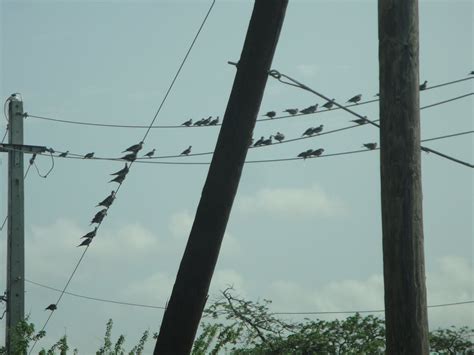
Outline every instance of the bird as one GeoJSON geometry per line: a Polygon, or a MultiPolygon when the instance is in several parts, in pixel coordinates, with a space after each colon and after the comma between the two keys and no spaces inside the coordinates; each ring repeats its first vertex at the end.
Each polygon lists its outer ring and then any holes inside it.
{"type": "Polygon", "coordinates": [[[313,113],[317,111],[318,105],[319,104],[315,104],[315,105],[310,106],[304,109],[300,110],[300,113],[307,114],[313,113]]]}
{"type": "Polygon", "coordinates": [[[104,218],[107,214],[107,209],[103,208],[105,209],[103,209],[96,213],[92,220],[90,224],[92,224],[96,223],[100,224],[104,218]]]}
{"type": "Polygon", "coordinates": [[[90,152],[92,153],[86,153],[88,154],[84,155],[83,159],[90,159],[94,156],[94,152],[90,152]]]}
{"type": "Polygon", "coordinates": [[[193,121],[194,120],[190,119],[186,121],[181,124],[183,126],[190,127],[188,126],[192,125],[193,121]]]}
{"type": "Polygon", "coordinates": [[[80,243],[77,247],[83,246],[87,246],[92,242],[92,238],[88,238],[86,239],[80,243]]]}
{"type": "Polygon", "coordinates": [[[136,160],[137,156],[137,152],[134,152],[130,153],[120,158],[120,159],[130,161],[128,162],[132,162],[136,160]]]}
{"type": "Polygon", "coordinates": [[[128,173],[129,169],[128,165],[129,164],[125,163],[125,167],[118,171],[114,173],[110,174],[111,175],[126,175],[128,173]]]}
{"type": "Polygon", "coordinates": [[[106,207],[106,208],[110,207],[113,202],[115,198],[115,191],[112,191],[105,199],[98,204],[97,203],[96,207],[101,206],[106,207]]]}
{"type": "Polygon", "coordinates": [[[197,121],[192,125],[196,126],[202,126],[205,120],[203,117],[201,120],[197,121]]]}
{"type": "Polygon", "coordinates": [[[190,146],[179,155],[188,155],[192,152],[191,151],[192,146],[190,146]]]}
{"type": "Polygon", "coordinates": [[[302,137],[305,136],[311,136],[313,131],[313,128],[311,127],[307,129],[302,135],[302,137]]]}
{"type": "Polygon", "coordinates": [[[67,152],[64,152],[60,154],[59,153],[59,157],[63,157],[62,158],[66,157],[69,153],[69,151],[65,151],[67,152]]]}
{"type": "Polygon", "coordinates": [[[379,97],[380,95],[381,94],[377,93],[373,96],[375,97],[379,97]]]}
{"type": "Polygon", "coordinates": [[[358,118],[360,119],[352,120],[350,121],[356,123],[358,123],[356,124],[362,125],[367,123],[367,120],[364,118],[358,118]]]}
{"type": "Polygon", "coordinates": [[[263,142],[265,139],[263,136],[253,144],[254,147],[261,146],[263,142]]]}
{"type": "Polygon", "coordinates": [[[357,104],[362,98],[362,94],[359,94],[351,98],[346,102],[349,103],[349,102],[357,104]]]}
{"type": "Polygon", "coordinates": [[[57,309],[57,308],[56,304],[51,304],[45,308],[45,312],[46,310],[50,310],[53,311],[57,309]]]}
{"type": "Polygon", "coordinates": [[[154,149],[150,151],[143,156],[145,156],[149,158],[151,158],[154,154],[156,149],[154,149]]]}
{"type": "Polygon", "coordinates": [[[324,151],[324,149],[322,148],[318,148],[320,149],[317,149],[311,152],[310,155],[311,156],[320,156],[324,151]]]}
{"type": "Polygon", "coordinates": [[[333,107],[335,99],[331,99],[333,100],[327,102],[322,106],[328,109],[329,110],[333,107]]]}
{"type": "Polygon", "coordinates": [[[279,132],[278,131],[274,137],[275,139],[276,140],[281,143],[285,138],[284,134],[283,134],[279,132]]]}
{"type": "Polygon", "coordinates": [[[216,116],[218,117],[213,120],[209,122],[210,127],[211,126],[216,125],[219,123],[219,116],[216,116]]]}
{"type": "Polygon", "coordinates": [[[109,181],[109,183],[111,182],[115,182],[119,184],[123,184],[122,183],[124,180],[126,176],[126,174],[122,174],[124,175],[118,175],[113,179],[109,181]]]}
{"type": "Polygon", "coordinates": [[[367,144],[363,144],[363,146],[370,150],[372,150],[376,149],[377,145],[377,143],[365,143],[367,144]]]}
{"type": "Polygon", "coordinates": [[[314,151],[311,149],[309,149],[305,151],[300,153],[299,155],[298,153],[298,157],[302,157],[304,159],[308,158],[312,153],[314,151]]]}
{"type": "Polygon", "coordinates": [[[419,90],[421,91],[426,89],[427,87],[427,82],[425,79],[424,83],[419,86],[419,90]]]}
{"type": "Polygon", "coordinates": [[[267,112],[267,113],[262,116],[265,116],[270,118],[274,118],[276,116],[276,112],[274,111],[271,111],[267,112]]]}
{"type": "Polygon", "coordinates": [[[313,134],[317,134],[321,133],[323,129],[323,125],[321,123],[321,125],[312,129],[311,134],[311,135],[313,134]]]}
{"type": "Polygon", "coordinates": [[[294,109],[287,109],[282,112],[290,113],[288,114],[293,115],[294,115],[298,113],[298,109],[296,108],[294,109]]]}
{"type": "Polygon", "coordinates": [[[472,71],[467,75],[474,75],[474,71],[472,71]]]}
{"type": "Polygon", "coordinates": [[[261,145],[271,145],[272,143],[273,134],[272,136],[271,134],[269,138],[264,140],[261,145]]]}
{"type": "Polygon", "coordinates": [[[85,239],[90,238],[94,238],[96,236],[97,228],[96,226],[94,229],[94,230],[91,231],[86,234],[79,239],[87,238],[85,239]]]}
{"type": "Polygon", "coordinates": [[[144,141],[140,141],[139,143],[131,146],[126,149],[127,150],[122,151],[122,153],[131,152],[136,154],[142,149],[144,141]]]}
{"type": "Polygon", "coordinates": [[[209,118],[203,120],[202,125],[209,125],[212,119],[212,116],[207,117],[209,118]]]}

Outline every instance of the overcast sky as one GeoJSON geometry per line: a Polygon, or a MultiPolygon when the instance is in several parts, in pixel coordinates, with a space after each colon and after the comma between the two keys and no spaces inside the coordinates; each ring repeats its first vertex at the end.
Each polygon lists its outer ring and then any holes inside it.
{"type": "MultiPolygon", "coordinates": [[[[230,284],[249,300],[272,299],[274,312],[367,310],[383,308],[383,290],[379,169],[379,151],[317,159],[245,165],[213,280],[210,297],[230,284]]],[[[149,125],[212,0],[160,1],[1,1],[1,98],[6,99],[13,91],[22,93],[25,111],[33,115],[89,122],[149,125]]],[[[208,165],[134,164],[98,234],[67,290],[83,295],[129,302],[163,306],[168,300],[207,173],[208,165]]],[[[290,1],[272,67],[343,103],[358,93],[371,100],[378,91],[377,5],[375,1],[290,1]]],[[[108,182],[109,174],[121,168],[124,163],[96,160],[55,159],[54,171],[44,180],[32,168],[25,184],[26,279],[62,289],[81,254],[79,238],[91,229],[89,222],[98,209],[93,207],[116,187],[108,182]]],[[[425,247],[429,305],[473,300],[473,170],[431,154],[422,156],[425,247]]],[[[173,90],[157,119],[158,125],[178,125],[190,118],[223,115],[236,71],[227,61],[238,61],[254,2],[218,0],[173,90]]],[[[428,79],[428,86],[463,78],[474,68],[473,1],[421,1],[420,6],[420,82],[428,79]]],[[[38,346],[48,347],[65,333],[83,355],[100,348],[107,319],[114,318],[114,338],[123,332],[129,349],[137,342],[143,330],[159,331],[162,310],[102,303],[65,295],[47,326],[47,336],[38,346]]],[[[36,144],[81,154],[93,151],[99,157],[113,157],[142,138],[144,130],[94,127],[55,123],[29,118],[25,120],[25,144],[36,144]]],[[[361,149],[363,143],[378,142],[378,129],[369,125],[333,134],[249,151],[248,160],[294,157],[303,150],[322,147],[327,154],[361,149]]],[[[473,96],[421,111],[422,139],[473,130],[473,96]]],[[[220,128],[153,129],[145,142],[144,152],[156,148],[158,155],[176,155],[192,144],[194,153],[212,151],[220,128]]],[[[326,131],[347,126],[354,117],[340,111],[257,123],[255,137],[283,132],[288,139],[300,137],[306,128],[323,124],[326,131]]],[[[281,84],[269,78],[260,113],[325,103],[312,94],[281,84]]],[[[474,305],[430,308],[429,319],[431,328],[474,324],[474,305]]],[[[56,301],[59,293],[26,283],[26,311],[39,328],[49,315],[43,308],[56,301]]],[[[472,134],[430,142],[425,145],[470,163],[474,162],[472,134]]],[[[473,92],[473,80],[421,92],[421,106],[473,92]]],[[[1,215],[7,215],[7,156],[2,154],[1,215]]],[[[354,108],[359,114],[378,119],[378,104],[374,103],[354,108]]],[[[50,168],[50,157],[37,157],[38,167],[43,174],[50,168]]],[[[2,231],[0,264],[6,265],[6,230],[2,231]]],[[[165,160],[208,162],[210,155],[165,160]]],[[[5,274],[1,272],[0,281],[5,286],[5,274]]]]}

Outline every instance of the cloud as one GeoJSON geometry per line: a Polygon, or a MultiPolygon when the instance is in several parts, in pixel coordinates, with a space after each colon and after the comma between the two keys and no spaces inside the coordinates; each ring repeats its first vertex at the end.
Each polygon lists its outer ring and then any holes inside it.
{"type": "Polygon", "coordinates": [[[244,296],[246,293],[244,280],[241,274],[236,271],[232,269],[223,269],[221,270],[217,270],[214,275],[211,283],[210,290],[211,295],[219,297],[220,292],[224,290],[229,287],[233,287],[239,294],[239,295],[244,296]]]}
{"type": "Polygon", "coordinates": [[[300,217],[311,217],[320,216],[329,217],[339,215],[344,212],[344,205],[339,199],[328,196],[318,185],[313,185],[308,188],[265,188],[260,190],[253,196],[243,196],[238,201],[238,206],[239,210],[250,214],[261,213],[277,214],[281,216],[300,217]]]}
{"type": "Polygon", "coordinates": [[[296,66],[297,71],[305,77],[314,77],[319,71],[320,70],[318,66],[314,64],[300,64],[296,66]]]}
{"type": "MultiPolygon", "coordinates": [[[[308,286],[285,280],[277,280],[271,283],[269,292],[273,301],[272,310],[276,312],[285,311],[339,311],[372,310],[384,309],[384,300],[383,279],[382,275],[373,275],[364,280],[348,280],[334,281],[320,287],[313,288],[308,286]]],[[[428,305],[459,302],[474,299],[474,287],[472,282],[474,274],[474,270],[466,259],[453,256],[447,256],[437,260],[438,270],[429,272],[427,276],[428,305]]],[[[427,312],[431,329],[453,325],[459,326],[463,325],[474,326],[474,310],[471,304],[457,306],[441,307],[430,307],[427,312]]],[[[320,318],[333,318],[346,316],[341,314],[328,316],[318,315],[314,317],[320,318]]],[[[377,316],[383,317],[383,313],[376,313],[377,316]]]]}

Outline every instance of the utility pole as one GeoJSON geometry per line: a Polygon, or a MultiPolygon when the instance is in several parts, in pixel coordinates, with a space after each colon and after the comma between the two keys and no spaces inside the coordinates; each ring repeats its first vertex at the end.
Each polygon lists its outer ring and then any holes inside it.
{"type": "MultiPolygon", "coordinates": [[[[13,330],[18,323],[24,319],[24,202],[23,151],[11,150],[8,153],[8,230],[7,263],[7,285],[6,342],[7,354],[13,353],[12,339],[11,335],[13,330]]],[[[9,144],[23,145],[23,102],[12,96],[9,101],[9,144]]]]}
{"type": "Polygon", "coordinates": [[[380,125],[381,161],[381,191],[385,303],[386,354],[412,354],[425,355],[429,353],[424,254],[421,171],[419,94],[419,51],[418,0],[378,0],[379,37],[380,125]]]}
{"type": "Polygon", "coordinates": [[[190,354],[196,332],[204,309],[210,284],[231,209],[238,186],[242,170],[261,102],[283,21],[288,0],[256,0],[251,18],[233,86],[226,110],[213,157],[192,228],[167,308],[164,315],[155,349],[153,354],[190,354]]]}

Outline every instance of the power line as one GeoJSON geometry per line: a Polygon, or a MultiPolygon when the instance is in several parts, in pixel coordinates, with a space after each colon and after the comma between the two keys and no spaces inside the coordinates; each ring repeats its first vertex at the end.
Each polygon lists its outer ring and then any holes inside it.
{"type": "MultiPolygon", "coordinates": [[[[127,302],[119,301],[108,299],[89,296],[79,294],[70,292],[65,292],[65,294],[79,298],[100,302],[117,304],[121,305],[139,307],[146,308],[161,309],[163,310],[167,308],[163,306],[150,305],[138,303],[127,302]]],[[[298,315],[321,314],[341,314],[364,313],[375,313],[384,312],[384,309],[378,309],[376,310],[358,310],[336,311],[313,311],[291,312],[273,312],[270,314],[277,315],[298,315]]],[[[449,303],[437,304],[428,306],[428,308],[437,308],[444,307],[461,305],[474,303],[474,300],[470,300],[468,301],[457,302],[449,303]]],[[[57,292],[61,292],[61,290],[47,285],[36,282],[31,280],[25,279],[26,282],[57,292]]]]}
{"type": "MultiPolygon", "coordinates": [[[[148,128],[141,141],[144,142],[150,131],[151,127],[154,123],[169,94],[191,51],[206,21],[214,6],[216,0],[213,0],[208,11],[201,24],[190,46],[177,71],[167,91],[148,128]]],[[[82,254],[61,293],[55,305],[58,305],[77,270],[89,248],[90,244],[87,244],[82,254]]],[[[48,317],[41,330],[41,333],[45,329],[54,312],[55,311],[51,311],[48,317]]],[[[29,354],[32,352],[39,339],[37,339],[33,344],[30,349],[29,354]]],[[[115,192],[115,196],[116,196],[122,185],[120,182],[115,192]]],[[[97,231],[100,227],[103,220],[101,220],[97,225],[95,230],[97,231]]],[[[132,160],[128,168],[130,169],[134,162],[132,160]]],[[[108,212],[110,206],[106,208],[108,212]]]]}
{"type": "MultiPolygon", "coordinates": [[[[191,128],[214,127],[222,125],[218,124],[211,126],[192,126],[188,127],[181,125],[156,125],[158,126],[150,125],[136,125],[114,124],[99,123],[80,121],[60,119],[37,115],[25,114],[28,117],[54,122],[78,125],[92,126],[99,127],[118,128],[141,129],[145,129],[152,128],[156,129],[177,128],[191,128]]],[[[321,111],[317,111],[313,113],[301,113],[294,115],[287,115],[275,117],[274,118],[258,119],[257,122],[272,121],[276,120],[315,114],[321,114],[319,113],[329,112],[329,110],[323,110],[321,111]]],[[[474,79],[474,76],[443,83],[426,88],[424,91],[465,81],[474,79]]],[[[380,101],[377,99],[373,99],[353,104],[347,105],[344,107],[350,107],[359,106],[380,101]]],[[[445,101],[424,107],[431,107],[458,99],[456,98],[445,101]]],[[[332,111],[340,109],[340,106],[331,110],[332,111]]],[[[460,97],[460,98],[471,95],[473,93],[460,97]]]]}

